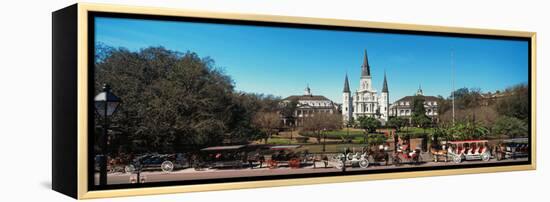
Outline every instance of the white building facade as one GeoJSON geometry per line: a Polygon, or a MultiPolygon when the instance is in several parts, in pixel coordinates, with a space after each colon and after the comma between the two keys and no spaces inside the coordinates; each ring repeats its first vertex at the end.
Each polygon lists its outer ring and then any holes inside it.
{"type": "Polygon", "coordinates": [[[389,114],[391,116],[408,118],[410,120],[413,114],[413,104],[415,99],[419,99],[423,100],[424,107],[426,111],[426,115],[431,118],[435,121],[438,121],[438,114],[440,98],[433,96],[425,96],[421,87],[420,86],[415,95],[411,96],[406,96],[396,101],[390,105],[390,109],[389,114]]]}
{"type": "Polygon", "coordinates": [[[373,87],[370,67],[366,50],[365,50],[363,63],[361,67],[361,75],[359,83],[359,88],[354,92],[350,91],[348,78],[346,74],[344,85],[343,94],[342,114],[345,125],[351,121],[349,120],[356,120],[360,117],[373,117],[379,119],[384,124],[388,120],[389,110],[389,94],[386,76],[384,73],[384,80],[382,90],[380,93],[373,87]]]}
{"type": "Polygon", "coordinates": [[[305,118],[313,116],[318,113],[324,113],[331,114],[338,113],[338,105],[331,100],[324,96],[320,95],[313,95],[308,85],[305,89],[303,95],[294,95],[287,97],[283,99],[281,104],[284,105],[288,104],[294,100],[297,102],[296,108],[293,114],[295,118],[293,122],[289,122],[284,116],[282,119],[284,125],[288,125],[301,126],[305,118]]]}

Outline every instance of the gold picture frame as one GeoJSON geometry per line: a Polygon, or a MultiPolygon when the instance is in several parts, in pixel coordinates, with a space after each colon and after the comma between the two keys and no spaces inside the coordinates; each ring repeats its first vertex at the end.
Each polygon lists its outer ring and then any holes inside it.
{"type": "MultiPolygon", "coordinates": [[[[142,195],[161,194],[222,190],[268,187],[315,184],[389,179],[410,178],[432,176],[468,174],[529,170],[536,170],[536,33],[531,32],[468,28],[405,24],[317,18],[232,13],[210,12],[176,9],[128,6],[84,3],[79,3],[68,8],[73,13],[59,17],[59,26],[63,24],[61,18],[74,18],[76,24],[72,23],[74,29],[72,33],[77,33],[75,54],[76,58],[76,75],[74,75],[76,83],[74,95],[72,99],[78,108],[73,113],[76,120],[76,132],[66,133],[56,129],[56,120],[54,119],[54,175],[53,189],[79,199],[85,199],[142,195]],[[88,91],[89,78],[88,69],[90,63],[88,49],[89,20],[88,16],[90,12],[120,13],[124,14],[200,18],[254,21],[276,23],[290,23],[308,25],[321,25],[341,27],[371,28],[385,30],[394,30],[424,32],[432,32],[444,34],[464,34],[484,36],[498,36],[526,38],[530,40],[530,53],[531,115],[530,135],[531,143],[530,147],[531,153],[530,164],[520,165],[434,170],[371,174],[365,175],[333,176],[292,179],[283,179],[205,184],[131,188],[126,189],[90,190],[88,178],[89,168],[88,162],[89,118],[90,93],[88,91]],[[77,158],[63,154],[55,148],[61,144],[71,144],[75,142],[61,142],[56,146],[57,141],[69,141],[59,139],[75,135],[76,146],[74,151],[77,158]],[[55,172],[67,172],[68,170],[76,172],[76,179],[57,179],[55,172]],[[60,165],[59,162],[64,159],[74,165],[60,165]]],[[[63,32],[64,27],[56,28],[56,15],[54,12],[54,69],[57,67],[55,47],[59,45],[55,35],[63,32]]],[[[57,111],[55,94],[63,92],[55,88],[56,76],[54,71],[54,116],[60,116],[62,111],[57,111]]],[[[59,102],[65,101],[59,97],[59,102]]],[[[61,15],[62,10],[56,12],[61,15]]]]}

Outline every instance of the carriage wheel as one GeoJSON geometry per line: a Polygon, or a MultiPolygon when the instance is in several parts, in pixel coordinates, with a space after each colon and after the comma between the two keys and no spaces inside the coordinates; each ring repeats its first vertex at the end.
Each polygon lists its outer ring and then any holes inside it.
{"type": "Polygon", "coordinates": [[[392,160],[392,163],[396,166],[400,166],[401,164],[401,160],[399,156],[395,156],[392,160]]]}
{"type": "Polygon", "coordinates": [[[503,154],[499,152],[496,154],[497,161],[498,160],[499,161],[503,160],[503,154]]]}
{"type": "Polygon", "coordinates": [[[422,162],[422,158],[420,154],[419,153],[417,157],[416,155],[415,164],[418,165],[422,162]]]}
{"type": "Polygon", "coordinates": [[[199,164],[195,164],[194,166],[194,170],[199,171],[203,171],[204,170],[203,166],[199,164]]]}
{"type": "Polygon", "coordinates": [[[163,172],[167,173],[172,172],[174,168],[174,164],[170,161],[165,161],[161,164],[161,168],[163,172]]]}
{"type": "Polygon", "coordinates": [[[131,164],[129,165],[128,165],[124,167],[124,171],[127,173],[133,173],[135,170],[135,166],[131,164]]]}
{"type": "Polygon", "coordinates": [[[344,161],[338,161],[336,165],[337,168],[339,169],[343,169],[343,168],[345,165],[344,161]]]}
{"type": "Polygon", "coordinates": [[[268,160],[267,165],[268,163],[268,168],[273,169],[278,167],[278,162],[275,160],[268,160]]]}
{"type": "Polygon", "coordinates": [[[455,156],[453,158],[453,162],[456,163],[461,163],[462,159],[460,155],[455,156]]]}
{"type": "Polygon", "coordinates": [[[369,165],[369,161],[367,159],[363,159],[359,161],[359,166],[362,168],[367,168],[369,165]]]}
{"type": "Polygon", "coordinates": [[[490,160],[490,156],[489,153],[485,152],[487,153],[483,153],[481,156],[482,160],[485,161],[489,161],[490,160]]]}

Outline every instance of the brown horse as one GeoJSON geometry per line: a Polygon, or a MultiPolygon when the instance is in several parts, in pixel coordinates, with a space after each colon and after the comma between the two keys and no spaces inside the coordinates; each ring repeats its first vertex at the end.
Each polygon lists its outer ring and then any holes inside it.
{"type": "Polygon", "coordinates": [[[433,156],[434,162],[438,162],[440,157],[444,157],[446,159],[443,161],[447,162],[448,158],[447,157],[447,150],[442,148],[443,147],[431,147],[430,150],[430,152],[433,156]]]}
{"type": "Polygon", "coordinates": [[[385,162],[385,165],[388,165],[389,161],[389,156],[388,152],[387,152],[383,149],[368,149],[367,152],[368,156],[370,156],[374,161],[375,162],[385,162]]]}

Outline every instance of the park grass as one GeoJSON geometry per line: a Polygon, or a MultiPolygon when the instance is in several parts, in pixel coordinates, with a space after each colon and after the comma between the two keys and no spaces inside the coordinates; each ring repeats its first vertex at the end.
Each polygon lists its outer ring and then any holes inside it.
{"type": "MultiPolygon", "coordinates": [[[[350,130],[348,131],[344,129],[344,130],[331,131],[327,131],[322,134],[326,135],[327,140],[328,139],[337,139],[356,140],[363,139],[365,135],[365,131],[356,129],[354,130],[350,130]]],[[[300,135],[307,137],[317,137],[314,134],[306,132],[301,132],[300,135]]],[[[376,135],[376,133],[369,133],[369,135],[376,135]]]]}
{"type": "Polygon", "coordinates": [[[407,127],[396,133],[400,136],[406,135],[410,135],[411,138],[417,138],[426,135],[431,136],[429,135],[433,134],[434,130],[433,128],[428,128],[424,129],[416,127],[407,127]]]}
{"type": "MultiPolygon", "coordinates": [[[[344,129],[333,131],[327,131],[323,133],[327,135],[326,136],[327,140],[342,140],[340,144],[336,145],[359,144],[363,144],[365,141],[365,135],[364,130],[355,128],[344,129]]],[[[295,139],[290,140],[290,138],[286,136],[274,136],[267,140],[267,144],[276,144],[280,145],[289,144],[301,144],[308,147],[312,147],[313,151],[320,151],[322,148],[322,144],[306,144],[300,143],[295,139]]],[[[433,129],[429,128],[425,129],[414,127],[407,127],[398,132],[398,135],[402,135],[409,134],[413,138],[419,137],[425,134],[429,134],[433,133],[433,129]]],[[[294,137],[299,137],[299,136],[315,138],[316,136],[311,133],[302,131],[298,133],[301,134],[294,137]]],[[[338,146],[335,148],[334,144],[330,144],[331,150],[338,149],[343,146],[338,146]]],[[[378,135],[375,133],[370,133],[369,135],[378,135]]]]}
{"type": "Polygon", "coordinates": [[[290,144],[298,144],[298,142],[294,139],[290,140],[289,138],[280,137],[272,136],[274,137],[269,138],[267,142],[267,144],[275,144],[279,145],[290,144]]]}

